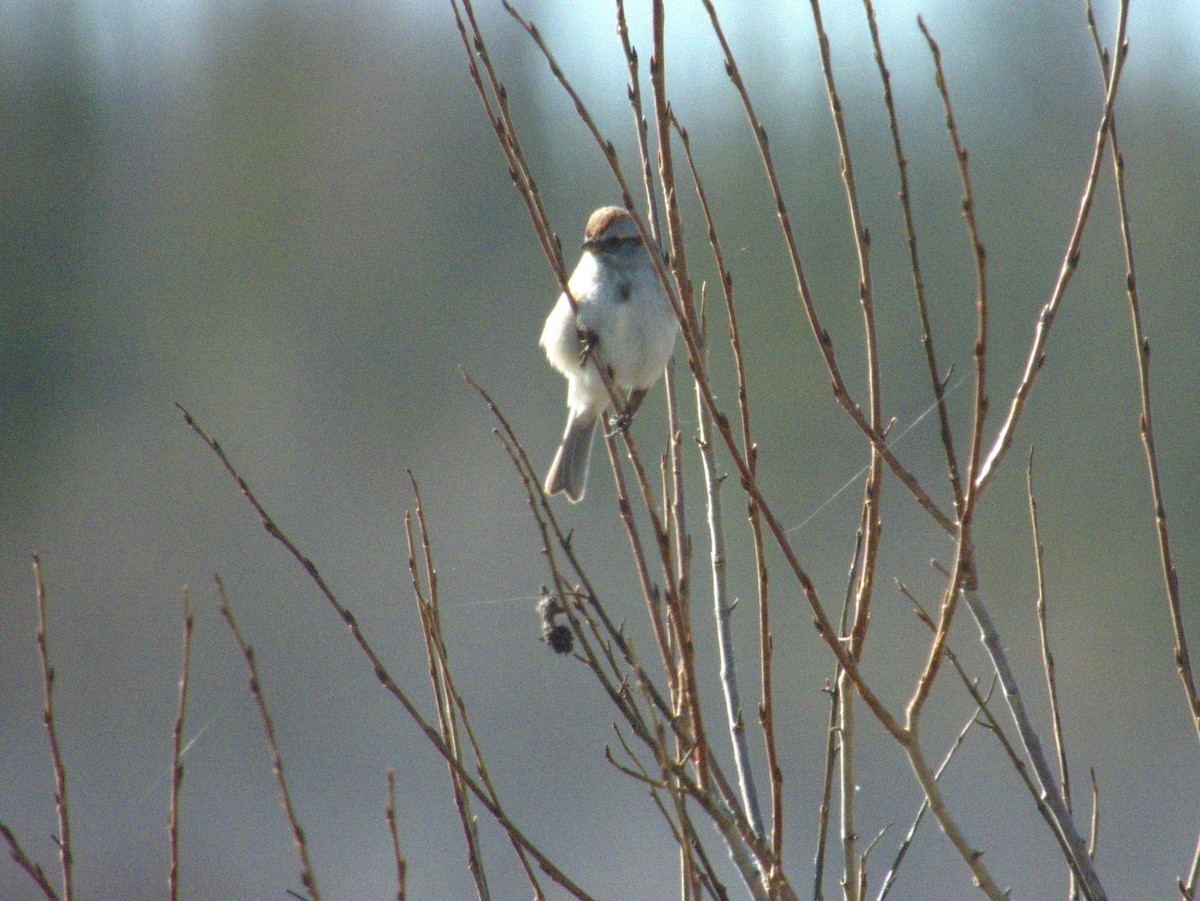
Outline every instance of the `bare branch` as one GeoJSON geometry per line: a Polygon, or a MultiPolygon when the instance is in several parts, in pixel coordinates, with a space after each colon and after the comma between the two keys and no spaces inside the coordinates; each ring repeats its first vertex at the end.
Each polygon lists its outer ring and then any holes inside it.
{"type": "Polygon", "coordinates": [[[1038,590],[1036,608],[1041,646],[1055,741],[1064,802],[1068,812],[1072,812],[1072,800],[1069,773],[1055,671],[1055,664],[1049,641],[1047,614],[1047,597],[1043,555],[1044,549],[1040,538],[1036,500],[1033,488],[1033,449],[1031,445],[1026,479],[1038,590]]]}
{"type": "Polygon", "coordinates": [[[41,665],[44,703],[43,720],[48,736],[56,787],[55,798],[59,824],[59,834],[55,841],[59,848],[63,886],[62,893],[63,901],[71,901],[73,894],[73,859],[67,791],[66,771],[56,727],[53,701],[53,691],[55,672],[49,661],[46,622],[46,594],[41,572],[39,555],[35,554],[31,557],[35,582],[38,619],[36,638],[41,665]]]}
{"type": "Polygon", "coordinates": [[[385,816],[391,839],[397,875],[397,901],[405,901],[407,864],[406,860],[401,850],[397,826],[397,819],[395,801],[395,774],[393,768],[387,767],[387,798],[385,810],[385,816]]]}
{"type": "Polygon", "coordinates": [[[1118,15],[1115,62],[1107,78],[1106,95],[1100,122],[1095,139],[1089,174],[1081,197],[1079,210],[1064,255],[1057,280],[1049,299],[1040,312],[1023,375],[1013,397],[1009,411],[991,448],[973,480],[977,489],[982,490],[990,483],[1012,442],[1020,416],[1045,359],[1049,331],[1079,263],[1081,244],[1098,183],[1123,65],[1128,52],[1126,34],[1129,0],[1121,0],[1118,15]]]}
{"type": "MultiPolygon", "coordinates": [[[[1156,531],[1165,589],[1175,642],[1174,654],[1177,671],[1184,689],[1195,731],[1200,738],[1200,695],[1197,690],[1181,609],[1178,575],[1172,561],[1165,501],[1160,475],[1155,441],[1150,392],[1150,344],[1143,327],[1135,267],[1131,222],[1126,201],[1125,164],[1120,148],[1115,112],[1109,117],[1109,125],[1120,227],[1126,264],[1126,291],[1130,309],[1133,338],[1138,368],[1141,407],[1140,430],[1145,452],[1156,525],[1156,531]]],[[[1102,78],[1107,82],[1110,77],[1109,56],[1100,41],[1090,0],[1087,0],[1087,16],[1100,64],[1102,78]]],[[[1197,867],[1194,867],[1188,890],[1195,894],[1197,867]]],[[[1119,50],[1118,59],[1125,55],[1119,50]]]]}
{"type": "MultiPolygon", "coordinates": [[[[988,410],[988,400],[986,390],[986,358],[988,343],[988,305],[986,271],[986,252],[980,236],[976,217],[974,194],[969,173],[968,152],[959,135],[942,64],[939,46],[930,33],[923,19],[918,16],[918,25],[926,39],[935,64],[935,80],[943,101],[947,131],[951,140],[963,190],[961,205],[976,270],[976,335],[974,353],[976,373],[968,467],[969,479],[973,478],[979,467],[983,428],[988,410]]],[[[972,493],[969,484],[963,503],[964,508],[970,505],[966,498],[972,493]]]]}
{"type": "MultiPolygon", "coordinates": [[[[891,866],[887,873],[875,901],[884,901],[896,879],[897,873],[915,836],[916,831],[928,809],[928,798],[924,798],[921,803],[910,827],[901,843],[891,866]]],[[[980,702],[960,731],[948,750],[934,775],[934,780],[939,780],[954,756],[962,745],[972,727],[979,723],[979,719],[986,707],[986,702],[990,699],[996,684],[994,680],[987,694],[980,702]]]]}
{"type": "Polygon", "coordinates": [[[623,0],[615,0],[617,31],[625,56],[630,79],[628,86],[629,101],[634,117],[648,210],[648,220],[653,238],[659,247],[663,247],[659,225],[657,201],[648,143],[648,123],[643,112],[639,70],[639,61],[637,52],[630,41],[623,0]]]}
{"type": "Polygon", "coordinates": [[[10,856],[31,878],[49,901],[60,901],[60,896],[50,884],[41,866],[29,858],[11,830],[5,823],[0,822],[0,833],[8,843],[10,856]]]}
{"type": "MultiPolygon", "coordinates": [[[[410,470],[409,475],[420,523],[425,566],[425,579],[423,584],[417,561],[411,514],[406,510],[404,519],[408,550],[407,564],[420,617],[422,632],[426,647],[428,671],[435,697],[442,738],[457,758],[460,768],[465,767],[453,687],[449,680],[449,669],[440,629],[440,614],[437,601],[437,576],[432,564],[431,550],[422,515],[420,498],[415,479],[410,470]]],[[[488,901],[490,894],[476,820],[471,810],[470,797],[455,768],[450,767],[450,780],[467,850],[467,865],[480,901],[488,901]]]]}
{"type": "Polygon", "coordinates": [[[1039,737],[1025,708],[1022,695],[995,626],[976,586],[964,587],[964,597],[981,633],[981,639],[1003,687],[1004,695],[1038,783],[1040,797],[1044,800],[1053,820],[1053,829],[1065,846],[1068,863],[1079,880],[1085,896],[1091,901],[1103,901],[1107,896],[1087,852],[1086,847],[1063,800],[1046,757],[1039,737]]]}
{"type": "Polygon", "coordinates": [[[183,590],[182,601],[184,621],[181,670],[179,685],[179,698],[177,714],[172,735],[172,780],[168,829],[170,845],[170,860],[168,882],[171,901],[176,901],[179,893],[178,876],[178,860],[179,840],[178,827],[179,801],[184,773],[181,761],[185,711],[187,703],[190,669],[190,654],[194,620],[190,607],[186,585],[183,590]]]}
{"type": "Polygon", "coordinates": [[[273,774],[280,792],[282,806],[292,832],[293,839],[300,862],[300,876],[301,882],[312,901],[320,901],[320,895],[315,876],[311,866],[305,834],[299,822],[287,785],[273,723],[266,706],[253,650],[244,638],[235,620],[222,581],[215,573],[213,577],[218,592],[220,613],[226,621],[245,660],[249,671],[249,687],[260,716],[271,759],[273,774]]]}
{"type": "Polygon", "coordinates": [[[940,422],[941,436],[956,513],[961,516],[963,492],[945,397],[945,383],[937,363],[918,250],[918,245],[907,172],[907,159],[903,151],[898,120],[891,85],[890,72],[885,62],[872,0],[863,0],[877,64],[879,68],[900,183],[899,199],[905,225],[915,296],[922,328],[921,337],[940,422]]]}
{"type": "Polygon", "coordinates": [[[451,0],[458,30],[467,55],[468,67],[490,122],[496,134],[509,166],[509,174],[523,199],[547,258],[564,292],[570,296],[561,251],[561,243],[551,228],[535,181],[525,159],[523,150],[509,114],[507,91],[497,77],[476,19],[471,0],[461,0],[472,30],[469,36],[458,5],[458,0],[451,0]],[[476,60],[482,64],[487,76],[486,88],[476,60]]]}

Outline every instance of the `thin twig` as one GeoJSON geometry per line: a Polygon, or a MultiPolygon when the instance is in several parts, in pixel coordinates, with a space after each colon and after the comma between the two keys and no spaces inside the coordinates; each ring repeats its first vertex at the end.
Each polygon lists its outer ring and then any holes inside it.
{"type": "Polygon", "coordinates": [[[249,671],[249,688],[259,713],[271,758],[273,774],[280,792],[281,803],[290,827],[300,863],[300,876],[301,882],[312,901],[320,901],[320,895],[315,876],[311,866],[305,834],[299,822],[287,785],[273,723],[266,705],[252,647],[247,643],[236,622],[224,587],[219,575],[214,574],[213,578],[218,592],[220,613],[226,621],[245,660],[249,671]]]}
{"type": "Polygon", "coordinates": [[[662,593],[651,577],[646,559],[646,555],[630,502],[624,474],[619,462],[614,436],[608,435],[605,439],[616,486],[618,510],[629,541],[643,596],[646,602],[650,620],[672,699],[678,699],[680,695],[678,665],[673,661],[674,653],[662,615],[662,593]]]}
{"type": "MultiPolygon", "coordinates": [[[[1073,812],[1071,788],[1056,678],[1054,657],[1050,645],[1048,632],[1047,599],[1044,565],[1044,551],[1040,536],[1037,507],[1033,486],[1033,460],[1034,450],[1031,444],[1026,477],[1026,482],[1031,524],[1037,585],[1036,609],[1045,674],[1064,803],[1069,814],[1073,812]]],[[[1070,894],[1074,895],[1074,878],[1072,873],[1070,894]]]]}
{"type": "MultiPolygon", "coordinates": [[[[1135,267],[1132,232],[1125,191],[1125,165],[1119,142],[1115,111],[1109,121],[1117,201],[1126,265],[1126,287],[1138,366],[1141,406],[1140,429],[1146,456],[1164,584],[1175,642],[1174,659],[1190,710],[1194,729],[1200,738],[1200,696],[1197,691],[1185,630],[1180,600],[1178,575],[1172,560],[1166,511],[1155,443],[1150,393],[1150,343],[1143,330],[1135,267]]],[[[1091,0],[1086,1],[1086,11],[1089,28],[1096,48],[1102,79],[1107,82],[1110,76],[1109,56],[1100,39],[1091,0]]],[[[1194,897],[1200,876],[1200,839],[1198,839],[1188,877],[1182,889],[1188,897],[1194,897]]]]}
{"type": "Polygon", "coordinates": [[[836,678],[827,682],[825,690],[829,697],[829,713],[826,731],[826,742],[823,762],[822,799],[818,811],[816,850],[814,856],[813,897],[814,901],[824,901],[824,873],[834,771],[838,750],[838,739],[839,683],[836,678]]]}
{"type": "MultiPolygon", "coordinates": [[[[1143,327],[1135,267],[1132,231],[1125,190],[1125,164],[1118,138],[1115,111],[1109,121],[1109,125],[1120,227],[1126,264],[1126,291],[1130,309],[1132,330],[1138,367],[1141,410],[1139,425],[1145,452],[1164,582],[1175,642],[1174,657],[1177,671],[1184,689],[1194,728],[1200,738],[1200,696],[1197,691],[1184,625],[1180,601],[1178,575],[1172,562],[1165,500],[1161,480],[1155,443],[1150,391],[1150,344],[1143,327]]],[[[1091,0],[1087,0],[1087,18],[1100,63],[1102,80],[1109,80],[1109,56],[1101,44],[1092,7],[1091,0]]],[[[1188,886],[1195,893],[1197,869],[1195,865],[1188,886]]]]}
{"type": "MultiPolygon", "coordinates": [[[[841,805],[840,823],[843,852],[843,896],[862,898],[858,891],[862,877],[858,870],[861,859],[856,853],[855,808],[857,787],[854,770],[857,761],[854,754],[856,733],[852,698],[848,702],[846,695],[853,695],[852,686],[843,667],[838,666],[834,676],[829,738],[833,739],[835,730],[838,746],[839,782],[841,805]]],[[[851,618],[857,592],[857,586],[861,585],[861,569],[865,565],[867,524],[872,515],[871,508],[865,503],[862,508],[847,580],[839,627],[843,641],[848,641],[852,629],[851,618]]],[[[824,807],[827,812],[834,759],[827,739],[824,807]]],[[[818,844],[819,850],[824,848],[827,813],[823,814],[818,844]]]]}
{"type": "Polygon", "coordinates": [[[885,61],[872,0],[863,0],[877,64],[879,68],[900,182],[899,198],[905,226],[915,295],[921,326],[921,338],[939,417],[941,438],[947,465],[947,470],[957,515],[961,515],[963,492],[945,397],[945,382],[938,368],[918,251],[918,245],[907,172],[907,159],[904,153],[891,85],[890,73],[885,61]]]}
{"type": "Polygon", "coordinates": [[[1087,848],[1060,793],[1038,735],[1024,705],[1023,698],[1001,642],[999,634],[976,587],[972,585],[964,588],[964,598],[981,632],[981,639],[1003,688],[1005,698],[1037,781],[1040,794],[1052,816],[1054,830],[1065,845],[1067,861],[1080,882],[1085,896],[1092,901],[1103,901],[1107,896],[1087,852],[1087,848]]]}
{"type": "MultiPolygon", "coordinates": [[[[697,778],[702,788],[708,786],[708,737],[704,729],[691,626],[690,593],[691,541],[684,513],[683,470],[672,372],[667,373],[666,383],[668,411],[671,419],[672,513],[677,569],[671,586],[671,573],[664,572],[667,584],[667,608],[674,610],[679,638],[679,662],[683,677],[684,700],[691,728],[697,778]]],[[[661,0],[653,0],[650,11],[653,51],[650,55],[650,83],[659,153],[659,181],[665,205],[667,236],[671,246],[671,270],[679,297],[680,328],[699,338],[703,347],[703,331],[697,318],[683,237],[683,225],[676,188],[666,90],[666,14],[661,0]]],[[[661,277],[670,297],[671,289],[663,273],[661,277]]],[[[643,168],[648,162],[641,142],[643,168]]],[[[666,571],[666,547],[661,551],[666,571]]],[[[655,255],[654,263],[657,269],[660,261],[655,255]]],[[[756,829],[761,834],[761,818],[756,829]]],[[[697,364],[703,365],[703,358],[697,358],[697,364]]]]}
{"type": "MultiPolygon", "coordinates": [[[[887,873],[875,901],[884,901],[896,879],[898,871],[910,847],[916,832],[928,808],[928,799],[924,797],[909,829],[899,846],[892,864],[887,873]]],[[[934,775],[935,780],[939,780],[954,756],[963,744],[971,728],[978,723],[995,688],[996,683],[994,679],[986,695],[979,703],[960,731],[948,750],[934,775]]]]}
{"type": "MultiPolygon", "coordinates": [[[[825,859],[834,770],[840,746],[840,719],[842,711],[840,696],[843,689],[843,669],[838,665],[832,678],[825,683],[830,702],[830,707],[827,727],[822,786],[822,800],[819,810],[814,870],[813,895],[814,901],[823,899],[825,859]]],[[[855,543],[848,574],[839,623],[839,633],[843,638],[847,635],[855,585],[858,580],[858,569],[861,560],[865,530],[861,521],[856,532],[855,543]]],[[[862,515],[867,515],[864,508],[862,515]]]]}
{"type": "MultiPolygon", "coordinates": [[[[735,605],[728,596],[725,536],[721,492],[724,476],[718,475],[711,416],[697,392],[698,440],[705,481],[711,553],[711,567],[714,612],[726,716],[743,803],[755,832],[766,837],[753,770],[750,760],[739,688],[731,622],[735,605]]],[[[731,299],[728,292],[731,281],[724,267],[720,246],[686,136],[671,113],[672,123],[680,133],[689,165],[708,223],[710,240],[726,292],[727,309],[731,308],[731,299]]],[[[772,734],[768,757],[769,765],[775,764],[772,734]]],[[[782,849],[774,840],[774,827],[771,846],[777,855],[782,849]]],[[[782,819],[773,818],[773,824],[782,819]]]]}
{"type": "MultiPolygon", "coordinates": [[[[406,510],[404,521],[408,550],[407,564],[420,617],[422,632],[426,647],[428,671],[434,693],[442,737],[457,759],[460,768],[464,767],[462,743],[460,739],[455,705],[451,697],[454,692],[448,678],[449,667],[441,637],[437,596],[437,574],[432,565],[431,551],[421,512],[420,497],[414,476],[409,472],[421,527],[425,566],[425,579],[423,584],[418,566],[411,514],[406,510]]],[[[455,768],[450,767],[451,785],[467,851],[468,870],[475,885],[477,897],[482,901],[489,901],[491,896],[475,817],[472,813],[469,794],[455,768]]]]}
{"type": "MultiPolygon", "coordinates": [[[[832,56],[828,35],[824,29],[819,0],[810,0],[825,85],[838,146],[842,180],[845,190],[848,216],[853,235],[859,273],[858,292],[863,319],[864,339],[871,431],[882,436],[886,432],[882,409],[882,390],[870,260],[870,234],[864,222],[858,195],[849,140],[841,101],[835,86],[832,56]]],[[[853,624],[850,637],[852,653],[861,660],[869,619],[870,604],[881,530],[879,512],[882,495],[882,460],[879,446],[872,442],[869,472],[864,488],[865,530],[862,563],[859,569],[853,624]]]]}
{"type": "Polygon", "coordinates": [[[648,122],[643,112],[639,70],[639,61],[637,51],[630,41],[623,0],[615,0],[617,31],[625,57],[629,74],[628,97],[634,117],[646,197],[650,229],[657,246],[662,247],[657,204],[657,193],[655,189],[650,155],[648,147],[648,122]]]}
{"type": "Polygon", "coordinates": [[[496,75],[476,19],[471,0],[461,0],[471,27],[470,37],[459,9],[458,0],[450,0],[462,42],[467,55],[468,68],[508,163],[510,177],[522,196],[552,269],[564,292],[570,297],[561,249],[561,243],[553,231],[509,113],[507,91],[496,75]],[[487,76],[486,88],[476,60],[482,64],[487,76]]]}
{"type": "Polygon", "coordinates": [[[835,679],[827,682],[824,689],[829,698],[829,712],[826,730],[826,742],[823,760],[822,799],[818,809],[816,848],[814,854],[813,901],[824,901],[824,873],[834,771],[838,750],[839,681],[835,679]]]}
{"type": "MultiPolygon", "coordinates": [[[[707,787],[710,777],[709,769],[710,755],[703,725],[692,647],[691,627],[686,594],[686,572],[672,568],[673,549],[668,531],[663,524],[667,516],[655,511],[649,486],[630,434],[626,431],[623,435],[650,521],[652,533],[658,548],[664,585],[662,591],[650,580],[622,471],[617,458],[615,442],[610,435],[607,444],[618,493],[618,507],[643,579],[643,592],[649,609],[655,609],[661,602],[667,613],[667,638],[660,648],[663,664],[672,688],[674,719],[685,727],[681,746],[693,760],[701,787],[707,787]]],[[[676,475],[676,498],[680,495],[678,486],[682,478],[677,466],[672,468],[676,475]]],[[[681,521],[680,512],[675,510],[676,523],[681,521]]]]}
{"type": "Polygon", "coordinates": [[[179,847],[178,817],[180,796],[184,774],[183,766],[181,761],[185,713],[187,704],[190,669],[190,654],[194,620],[189,604],[188,591],[185,585],[182,595],[182,603],[184,618],[181,671],[179,683],[179,699],[177,713],[172,735],[172,778],[168,830],[170,845],[170,860],[168,882],[171,901],[176,901],[179,893],[178,877],[179,847]]]}
{"type": "MultiPolygon", "coordinates": [[[[763,734],[771,786],[771,846],[777,857],[782,853],[783,816],[782,801],[783,778],[775,741],[772,666],[772,644],[769,610],[769,579],[764,550],[761,516],[753,499],[747,497],[747,510],[754,550],[758,599],[761,697],[758,713],[763,734]]],[[[757,469],[758,450],[751,437],[747,381],[736,312],[733,301],[733,278],[727,267],[704,185],[692,155],[688,132],[678,121],[673,111],[669,111],[672,125],[680,139],[706,223],[709,240],[722,289],[738,387],[738,399],[742,436],[742,447],[751,472],[757,469]]],[[[712,416],[703,403],[701,392],[697,388],[697,407],[701,427],[700,442],[702,451],[711,445],[712,416]]],[[[716,486],[718,491],[724,480],[722,475],[716,486]]],[[[714,545],[714,567],[718,551],[714,545]]]]}
{"type": "MultiPolygon", "coordinates": [[[[415,514],[420,531],[427,595],[423,595],[415,561],[414,545],[410,517],[406,516],[405,522],[409,551],[409,564],[429,652],[435,659],[431,666],[435,683],[435,693],[445,705],[444,730],[448,745],[463,759],[459,728],[465,733],[474,757],[475,767],[481,782],[497,807],[501,804],[499,793],[491,779],[480,743],[474,731],[462,696],[455,686],[441,624],[437,571],[433,564],[432,549],[421,497],[414,474],[408,471],[414,498],[415,514]]],[[[484,876],[482,851],[476,818],[470,812],[464,783],[452,772],[456,798],[462,796],[463,825],[468,834],[469,855],[478,871],[481,901],[490,895],[484,876]]],[[[510,841],[532,887],[535,901],[544,901],[545,897],[525,848],[510,836],[510,841]]]]}
{"type": "Polygon", "coordinates": [[[986,257],[976,222],[967,151],[959,136],[941,58],[940,49],[922,18],[918,15],[918,25],[927,42],[935,69],[935,82],[942,100],[946,116],[946,128],[951,141],[963,191],[961,205],[976,268],[976,332],[974,348],[975,380],[970,445],[967,462],[967,485],[958,512],[955,566],[943,599],[939,621],[926,664],[907,709],[908,725],[914,728],[938,673],[944,647],[954,615],[960,590],[972,587],[976,579],[974,556],[972,521],[977,495],[974,480],[981,453],[983,425],[989,407],[985,387],[988,315],[985,266],[986,257]]]}
{"type": "Polygon", "coordinates": [[[894,824],[890,822],[881,828],[866,846],[860,855],[857,870],[859,877],[857,889],[857,897],[862,898],[866,897],[868,885],[868,873],[867,866],[869,855],[884,835],[894,824]]]}
{"type": "Polygon", "coordinates": [[[1200,839],[1198,839],[1197,846],[1193,855],[1193,860],[1189,872],[1187,880],[1178,879],[1177,883],[1181,892],[1187,901],[1194,901],[1196,895],[1196,891],[1195,887],[1200,876],[1200,839]]]}
{"type": "Polygon", "coordinates": [[[1098,840],[1099,816],[1099,798],[1098,785],[1096,777],[1095,768],[1089,768],[1092,792],[1091,791],[1092,810],[1090,824],[1088,846],[1089,855],[1094,861],[1098,840]]]}
{"type": "MultiPolygon", "coordinates": [[[[688,721],[696,768],[701,786],[708,782],[708,751],[694,662],[690,607],[691,539],[686,526],[682,456],[673,367],[669,367],[665,379],[669,427],[670,492],[664,479],[662,521],[668,521],[667,502],[670,497],[669,521],[674,539],[675,573],[670,573],[670,550],[644,487],[646,503],[659,545],[667,585],[665,601],[677,635],[679,686],[688,721]]],[[[616,0],[617,28],[627,62],[630,78],[628,93],[634,117],[651,233],[657,247],[662,248],[648,144],[648,125],[642,110],[637,55],[630,42],[623,4],[616,0]]],[[[691,292],[673,188],[669,136],[659,124],[659,170],[667,206],[667,225],[672,247],[670,258],[684,311],[692,307],[691,292]]],[[[663,14],[660,4],[653,8],[654,48],[651,57],[651,83],[656,115],[661,124],[661,110],[665,105],[665,90],[662,77],[664,62],[662,43],[663,14]]],[[[681,844],[682,877],[688,895],[696,882],[691,853],[681,844]]],[[[682,800],[674,790],[671,796],[681,822],[686,818],[682,800]]],[[[626,434],[627,447],[633,453],[630,435],[626,434]]],[[[615,163],[615,153],[609,159],[615,163]]]]}
{"type": "MultiPolygon", "coordinates": [[[[986,728],[996,737],[1014,769],[1024,784],[1039,814],[1047,824],[1066,859],[1070,860],[1070,850],[1056,826],[1054,817],[1038,785],[1031,774],[1029,766],[1005,731],[989,704],[985,702],[976,682],[967,672],[961,661],[948,643],[943,651],[956,671],[962,683],[973,700],[982,709],[986,728]]],[[[935,621],[906,586],[897,581],[897,585],[902,595],[912,603],[914,612],[920,621],[933,633],[937,627],[935,621]]]]}
{"type": "Polygon", "coordinates": [[[391,839],[397,875],[397,901],[405,901],[406,885],[407,863],[400,846],[397,824],[397,818],[395,802],[395,774],[392,767],[387,768],[387,798],[385,810],[385,817],[391,839]]]}
{"type": "Polygon", "coordinates": [[[976,373],[969,455],[967,464],[969,473],[977,473],[979,466],[983,428],[988,410],[988,400],[986,388],[986,357],[988,342],[988,300],[986,270],[986,251],[981,238],[976,216],[974,193],[970,177],[968,152],[959,135],[942,64],[939,46],[930,33],[923,19],[918,16],[918,24],[928,43],[935,65],[935,80],[944,103],[947,132],[952,142],[963,191],[961,206],[975,267],[976,283],[976,333],[974,355],[976,373]]]}
{"type": "Polygon", "coordinates": [[[994,477],[1012,442],[1018,422],[1033,386],[1045,360],[1049,332],[1079,262],[1081,244],[1098,183],[1123,65],[1128,53],[1126,34],[1129,0],[1121,0],[1118,15],[1115,62],[1108,76],[1102,116],[1096,133],[1089,172],[1081,198],[1079,209],[1063,258],[1058,277],[1049,299],[1040,312],[1023,374],[1012,399],[1009,411],[992,446],[973,481],[980,490],[985,489],[994,477]]]}
{"type": "Polygon", "coordinates": [[[42,868],[38,863],[29,858],[11,830],[5,823],[0,822],[0,833],[8,843],[10,856],[31,878],[49,901],[60,901],[60,896],[51,885],[42,868]]]}
{"type": "MultiPolygon", "coordinates": [[[[454,705],[448,696],[452,690],[447,684],[447,664],[443,656],[444,649],[441,645],[439,615],[437,605],[437,574],[432,564],[431,549],[422,524],[422,540],[425,564],[425,581],[428,586],[428,594],[423,586],[417,562],[411,514],[406,510],[404,520],[408,551],[407,563],[420,618],[426,648],[428,672],[434,693],[442,737],[461,765],[465,766],[454,705]]],[[[486,901],[490,896],[476,821],[471,811],[470,798],[461,780],[457,777],[455,768],[450,767],[451,784],[467,850],[468,867],[480,901],[486,901]]],[[[409,474],[418,513],[421,509],[420,498],[414,477],[410,470],[409,474]]]]}
{"type": "Polygon", "coordinates": [[[49,661],[46,625],[46,593],[41,573],[39,556],[35,553],[32,557],[32,565],[35,582],[38,619],[36,638],[41,665],[44,703],[43,718],[48,737],[56,785],[55,800],[59,824],[59,835],[55,841],[59,848],[63,884],[62,893],[63,901],[71,901],[73,894],[73,859],[67,791],[67,779],[54,714],[53,698],[54,670],[49,661]]]}
{"type": "Polygon", "coordinates": [[[728,597],[726,552],[720,491],[724,478],[715,471],[717,466],[711,434],[711,419],[697,398],[700,410],[698,442],[705,480],[711,549],[711,565],[714,611],[720,669],[726,716],[743,803],[755,832],[761,836],[766,835],[760,809],[756,784],[750,759],[740,695],[731,623],[735,607],[728,597]]]}
{"type": "Polygon", "coordinates": [[[660,552],[665,570],[673,556],[676,566],[673,574],[664,573],[667,584],[667,600],[678,636],[681,687],[691,735],[691,745],[699,782],[703,787],[708,784],[708,760],[711,755],[703,719],[701,698],[696,669],[691,611],[690,573],[692,557],[692,539],[687,527],[684,488],[682,445],[675,388],[673,360],[668,366],[665,378],[669,435],[669,449],[663,460],[664,468],[670,459],[670,484],[664,471],[662,495],[664,504],[671,504],[663,513],[662,520],[668,523],[673,545],[668,546],[668,536],[659,535],[660,552]]]}
{"type": "MultiPolygon", "coordinates": [[[[841,171],[859,273],[858,294],[863,317],[871,432],[883,434],[882,396],[869,255],[870,237],[860,209],[849,142],[841,102],[835,86],[831,51],[818,0],[810,0],[826,91],[838,144],[841,171]]],[[[840,782],[842,807],[841,832],[843,851],[843,894],[846,901],[858,901],[863,883],[861,865],[866,855],[857,851],[858,834],[855,824],[855,803],[857,788],[854,769],[855,765],[854,692],[850,690],[849,677],[843,670],[839,675],[840,782]]],[[[861,661],[867,630],[881,529],[879,512],[882,488],[882,460],[878,446],[872,443],[869,472],[864,486],[861,553],[857,557],[858,567],[853,619],[849,640],[850,654],[861,661]]]]}
{"type": "MultiPolygon", "coordinates": [[[[699,345],[703,346],[704,338],[695,306],[691,280],[688,274],[687,257],[677,191],[670,131],[671,110],[666,91],[665,16],[663,0],[652,0],[651,11],[653,49],[650,64],[650,71],[659,156],[659,179],[664,198],[667,231],[669,240],[671,266],[679,296],[680,325],[699,345]]],[[[695,364],[703,364],[703,355],[695,355],[695,364]]]]}

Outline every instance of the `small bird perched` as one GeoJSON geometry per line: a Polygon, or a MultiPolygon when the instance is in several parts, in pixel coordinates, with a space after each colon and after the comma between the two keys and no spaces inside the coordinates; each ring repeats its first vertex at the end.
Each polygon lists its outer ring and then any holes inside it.
{"type": "Polygon", "coordinates": [[[629,212],[618,207],[604,207],[591,214],[586,227],[583,254],[567,285],[578,309],[574,311],[566,294],[561,295],[547,319],[539,342],[552,366],[567,378],[569,414],[563,439],[546,478],[545,490],[550,496],[562,492],[575,504],[584,497],[594,429],[599,417],[612,400],[596,366],[606,365],[615,386],[629,393],[628,406],[616,419],[617,426],[625,427],[648,391],[663,373],[672,352],[679,327],[670,303],[656,273],[652,258],[629,212]]]}

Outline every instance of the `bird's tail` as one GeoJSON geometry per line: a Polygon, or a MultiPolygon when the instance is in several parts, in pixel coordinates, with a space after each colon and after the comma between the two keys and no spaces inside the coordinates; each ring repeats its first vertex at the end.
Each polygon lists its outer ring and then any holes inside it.
{"type": "Polygon", "coordinates": [[[571,411],[563,438],[546,478],[544,491],[549,495],[564,493],[573,504],[582,500],[585,491],[594,431],[598,416],[590,410],[571,411]]]}

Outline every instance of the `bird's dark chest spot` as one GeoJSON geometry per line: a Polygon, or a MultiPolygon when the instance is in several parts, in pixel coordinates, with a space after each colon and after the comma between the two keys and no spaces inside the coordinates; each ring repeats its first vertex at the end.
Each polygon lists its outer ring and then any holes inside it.
{"type": "Polygon", "coordinates": [[[619,302],[624,303],[629,301],[631,293],[632,287],[628,281],[621,281],[617,286],[619,302]]]}

